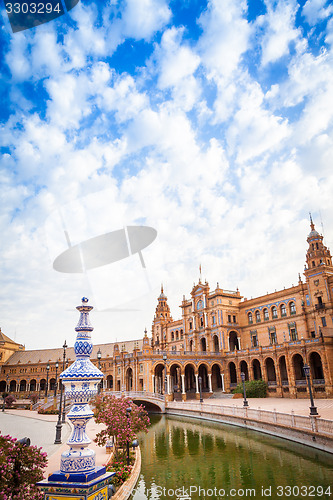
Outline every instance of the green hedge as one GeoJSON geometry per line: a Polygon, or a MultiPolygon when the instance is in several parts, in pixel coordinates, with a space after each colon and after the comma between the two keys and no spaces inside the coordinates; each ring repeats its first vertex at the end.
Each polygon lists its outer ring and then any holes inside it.
{"type": "MultiPolygon", "coordinates": [[[[267,397],[267,384],[264,380],[260,379],[261,380],[255,380],[245,381],[246,396],[249,398],[263,398],[267,397]]],[[[243,384],[241,383],[237,385],[237,387],[232,391],[235,395],[235,393],[239,393],[243,394],[243,384]]]]}

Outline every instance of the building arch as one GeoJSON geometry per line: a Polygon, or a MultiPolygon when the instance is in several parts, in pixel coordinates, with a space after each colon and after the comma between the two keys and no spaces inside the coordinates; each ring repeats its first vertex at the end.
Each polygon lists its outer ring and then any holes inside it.
{"type": "Polygon", "coordinates": [[[157,363],[154,369],[155,393],[156,392],[162,394],[164,393],[164,385],[163,381],[164,377],[163,377],[165,369],[164,364],[160,363],[157,363]]]}
{"type": "Polygon", "coordinates": [[[261,318],[260,311],[257,309],[255,312],[255,317],[256,323],[257,323],[261,322],[261,318]]]}
{"type": "Polygon", "coordinates": [[[112,375],[108,375],[106,378],[106,384],[108,389],[113,389],[113,377],[112,375]]]}
{"type": "Polygon", "coordinates": [[[25,392],[27,389],[27,383],[25,379],[22,379],[20,382],[19,387],[19,391],[21,392],[25,392]]]}
{"type": "Polygon", "coordinates": [[[185,392],[191,393],[195,393],[196,391],[195,369],[195,367],[192,363],[188,363],[185,367],[185,392]]]}
{"type": "Polygon", "coordinates": [[[46,387],[46,381],[43,377],[43,379],[41,379],[40,384],[40,391],[45,391],[46,387]]]}
{"type": "Polygon", "coordinates": [[[180,392],[182,387],[181,382],[181,366],[176,363],[172,363],[170,367],[170,384],[171,392],[180,392]]]}
{"type": "Polygon", "coordinates": [[[200,340],[201,351],[204,352],[208,351],[207,350],[207,344],[205,336],[204,338],[203,336],[200,340]]]}
{"type": "Polygon", "coordinates": [[[207,367],[205,363],[201,363],[198,368],[198,373],[202,380],[202,391],[209,391],[208,372],[208,371],[207,367]]]}
{"type": "Polygon", "coordinates": [[[272,319],[277,319],[278,317],[277,308],[274,304],[271,308],[271,315],[272,319]]]}
{"type": "Polygon", "coordinates": [[[29,386],[29,390],[32,392],[36,391],[37,387],[37,381],[34,379],[33,378],[30,382],[29,386]]]}
{"type": "Polygon", "coordinates": [[[295,353],[292,358],[292,362],[294,373],[295,381],[305,380],[304,369],[304,361],[302,356],[298,353],[295,353]]]}
{"type": "Polygon", "coordinates": [[[278,362],[280,377],[282,385],[288,385],[288,374],[285,355],[281,355],[283,356],[280,356],[278,362]]]}
{"type": "Polygon", "coordinates": [[[213,337],[213,344],[214,352],[218,352],[220,351],[219,346],[219,342],[218,335],[215,334],[213,337]]]}
{"type": "Polygon", "coordinates": [[[128,367],[126,371],[126,391],[132,391],[133,389],[133,371],[131,367],[128,367]]]}
{"type": "Polygon", "coordinates": [[[252,362],[253,376],[254,380],[258,380],[262,379],[262,376],[261,365],[258,359],[253,359],[252,362]]]}
{"type": "Polygon", "coordinates": [[[274,360],[271,358],[269,357],[265,359],[265,363],[267,376],[268,383],[271,382],[276,382],[276,372],[274,360]]]}
{"type": "Polygon", "coordinates": [[[315,380],[324,380],[324,372],[321,357],[316,351],[313,351],[309,356],[309,363],[310,365],[312,378],[315,380]]]}
{"type": "Polygon", "coordinates": [[[213,391],[222,388],[221,369],[220,365],[216,363],[215,362],[212,366],[212,389],[213,391]]]}
{"type": "Polygon", "coordinates": [[[5,380],[1,380],[0,383],[0,393],[6,392],[7,388],[7,384],[5,380]]]}
{"type": "Polygon", "coordinates": [[[49,381],[49,387],[50,391],[54,391],[56,382],[56,379],[55,378],[51,378],[49,381]]]}
{"type": "Polygon", "coordinates": [[[230,362],[228,366],[229,374],[230,378],[230,382],[231,386],[236,386],[237,384],[237,375],[236,366],[234,362],[230,362]]]}
{"type": "Polygon", "coordinates": [[[245,374],[245,380],[249,380],[248,364],[247,363],[245,360],[242,360],[240,363],[240,371],[245,374]]]}
{"type": "Polygon", "coordinates": [[[9,386],[9,392],[16,392],[18,383],[17,385],[17,383],[16,380],[11,380],[9,386]]]}
{"type": "Polygon", "coordinates": [[[236,331],[230,331],[228,336],[229,342],[229,350],[232,351],[239,350],[239,346],[238,335],[236,331]]]}

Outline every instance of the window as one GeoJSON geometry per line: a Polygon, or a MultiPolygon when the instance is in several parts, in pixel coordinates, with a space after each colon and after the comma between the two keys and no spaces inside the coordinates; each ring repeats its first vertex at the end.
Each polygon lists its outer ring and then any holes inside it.
{"type": "Polygon", "coordinates": [[[258,345],[257,331],[255,330],[250,332],[251,334],[251,343],[252,347],[257,347],[258,345]]]}
{"type": "Polygon", "coordinates": [[[216,324],[216,320],[215,316],[212,316],[212,324],[215,325],[216,324]]]}
{"type": "Polygon", "coordinates": [[[318,251],[319,248],[318,243],[316,243],[316,248],[318,251]]]}
{"type": "Polygon", "coordinates": [[[316,334],[315,336],[315,331],[311,331],[311,338],[315,338],[316,334]]]}
{"type": "Polygon", "coordinates": [[[228,323],[231,323],[231,315],[228,315],[228,323]]]}
{"type": "Polygon", "coordinates": [[[315,261],[312,261],[312,267],[315,267],[315,261]]]}
{"type": "Polygon", "coordinates": [[[189,329],[192,330],[192,321],[189,321],[189,329]]]}
{"type": "Polygon", "coordinates": [[[203,308],[203,301],[201,300],[199,300],[197,304],[197,309],[199,310],[203,308]]]}
{"type": "Polygon", "coordinates": [[[326,327],[327,326],[326,319],[325,317],[321,317],[322,325],[324,327],[326,327]]]}
{"type": "Polygon", "coordinates": [[[174,341],[174,332],[171,332],[171,340],[174,341]]]}
{"type": "Polygon", "coordinates": [[[183,339],[183,329],[180,330],[181,339],[183,339]]]}
{"type": "Polygon", "coordinates": [[[281,315],[282,317],[286,316],[286,308],[285,304],[282,304],[281,307],[281,315]]]}
{"type": "Polygon", "coordinates": [[[200,327],[203,327],[204,325],[203,317],[200,317],[200,327]]]}
{"type": "Polygon", "coordinates": [[[179,333],[180,332],[176,331],[176,340],[180,339],[179,338],[179,333]]]}
{"type": "Polygon", "coordinates": [[[269,340],[271,345],[276,344],[277,342],[276,331],[275,326],[274,328],[270,328],[269,331],[269,340]]]}
{"type": "Polygon", "coordinates": [[[290,304],[290,313],[291,315],[295,315],[296,313],[296,309],[295,304],[296,303],[292,302],[290,304]]]}
{"type": "Polygon", "coordinates": [[[251,324],[253,323],[253,317],[251,312],[249,312],[248,315],[248,323],[251,324]]]}
{"type": "Polygon", "coordinates": [[[289,323],[288,326],[289,332],[289,336],[291,341],[296,341],[298,338],[296,326],[296,324],[294,321],[293,323],[289,323]]]}
{"type": "Polygon", "coordinates": [[[277,313],[277,309],[274,305],[272,308],[272,318],[275,319],[278,317],[277,313]]]}
{"type": "Polygon", "coordinates": [[[257,323],[261,321],[260,312],[258,309],[255,313],[256,323],[257,321],[257,323]]]}
{"type": "Polygon", "coordinates": [[[236,323],[236,317],[237,316],[233,315],[233,322],[236,323]]]}
{"type": "Polygon", "coordinates": [[[143,373],[143,364],[140,364],[140,373],[143,373]]]}
{"type": "Polygon", "coordinates": [[[268,321],[269,319],[269,315],[268,310],[266,307],[263,311],[264,317],[264,321],[268,321]]]}

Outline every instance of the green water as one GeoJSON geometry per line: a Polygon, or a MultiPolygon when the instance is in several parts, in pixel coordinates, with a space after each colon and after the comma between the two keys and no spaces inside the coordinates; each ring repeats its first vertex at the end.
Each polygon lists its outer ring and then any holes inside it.
{"type": "Polygon", "coordinates": [[[333,499],[333,456],[293,442],[236,427],[187,418],[151,415],[152,424],[148,433],[140,436],[140,444],[142,456],[141,474],[132,496],[134,500],[171,498],[175,500],[188,499],[223,499],[228,498],[285,499],[310,498],[333,499]]]}

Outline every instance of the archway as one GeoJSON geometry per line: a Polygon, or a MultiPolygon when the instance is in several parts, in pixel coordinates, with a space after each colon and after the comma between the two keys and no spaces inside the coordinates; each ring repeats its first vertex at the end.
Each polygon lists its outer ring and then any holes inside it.
{"type": "Polygon", "coordinates": [[[213,391],[216,390],[220,389],[222,388],[221,371],[220,366],[216,364],[215,363],[212,367],[212,387],[213,391]]]}
{"type": "Polygon", "coordinates": [[[132,391],[133,389],[133,372],[132,368],[129,367],[127,370],[126,375],[126,391],[132,391]]]}
{"type": "Polygon", "coordinates": [[[112,375],[108,375],[106,379],[107,387],[109,389],[113,389],[113,377],[112,375]]]}
{"type": "Polygon", "coordinates": [[[237,333],[238,332],[232,331],[229,334],[229,349],[230,351],[239,350],[239,345],[237,333]]]}
{"type": "Polygon", "coordinates": [[[45,379],[41,379],[40,384],[40,391],[45,391],[46,387],[46,381],[45,379]]]}
{"type": "Polygon", "coordinates": [[[26,380],[21,380],[20,382],[19,391],[21,392],[25,392],[26,390],[26,380]]]}
{"type": "Polygon", "coordinates": [[[293,367],[294,371],[295,381],[305,380],[305,377],[303,368],[304,366],[304,362],[302,356],[299,354],[295,354],[292,359],[293,367]]]}
{"type": "Polygon", "coordinates": [[[321,357],[317,352],[313,352],[310,354],[309,361],[311,369],[311,372],[313,380],[324,380],[324,375],[321,357]]]}
{"type": "Polygon", "coordinates": [[[247,362],[243,360],[242,360],[240,364],[240,371],[244,373],[245,375],[245,380],[249,380],[249,375],[247,362]]]}
{"type": "Polygon", "coordinates": [[[56,380],[53,378],[51,378],[49,382],[49,387],[50,391],[54,391],[55,387],[56,380]]]}
{"type": "Polygon", "coordinates": [[[0,383],[0,393],[5,392],[6,392],[7,386],[6,381],[2,380],[0,383]]]}
{"type": "Polygon", "coordinates": [[[9,392],[16,392],[17,386],[17,382],[14,380],[13,379],[10,383],[9,388],[9,392]]]}
{"type": "Polygon", "coordinates": [[[219,352],[219,340],[217,335],[215,335],[214,334],[213,339],[214,352],[219,352]]]}
{"type": "Polygon", "coordinates": [[[254,380],[258,380],[262,379],[262,376],[261,367],[260,363],[258,359],[255,359],[252,361],[253,373],[254,380]]]}
{"type": "Polygon", "coordinates": [[[234,387],[237,385],[237,376],[236,367],[234,362],[230,362],[229,365],[230,384],[230,385],[234,387]]]}
{"type": "Polygon", "coordinates": [[[37,383],[35,379],[32,379],[30,382],[30,391],[32,392],[36,391],[37,383]]]}
{"type": "Polygon", "coordinates": [[[282,385],[288,385],[285,383],[288,383],[288,376],[286,363],[286,359],[284,355],[280,357],[279,362],[279,368],[281,380],[282,385]],[[283,384],[284,383],[286,384],[283,384]]]}
{"type": "Polygon", "coordinates": [[[202,352],[206,352],[207,348],[206,339],[205,337],[202,337],[200,341],[201,345],[201,350],[202,352]]]}
{"type": "Polygon", "coordinates": [[[175,364],[173,364],[170,368],[170,376],[171,392],[181,392],[181,387],[182,389],[181,382],[181,369],[179,365],[175,364]]]}
{"type": "Polygon", "coordinates": [[[266,367],[267,375],[268,382],[276,382],[276,373],[275,366],[274,362],[272,358],[266,358],[265,363],[266,367]]]}
{"type": "Polygon", "coordinates": [[[185,391],[188,393],[195,393],[196,391],[195,371],[194,366],[190,364],[187,364],[185,368],[185,391]]]}
{"type": "Polygon", "coordinates": [[[154,381],[155,379],[155,392],[162,394],[164,393],[164,376],[163,378],[164,372],[164,365],[160,363],[155,367],[154,374],[155,376],[154,381]]]}
{"type": "Polygon", "coordinates": [[[208,375],[207,368],[204,364],[202,364],[199,366],[198,373],[199,377],[201,377],[202,381],[202,391],[205,392],[209,391],[208,375]]]}

